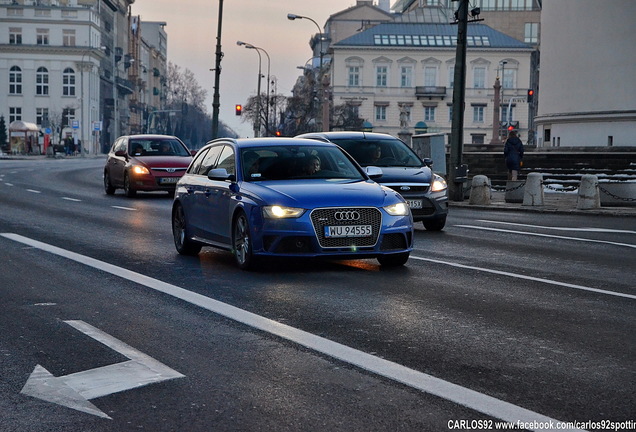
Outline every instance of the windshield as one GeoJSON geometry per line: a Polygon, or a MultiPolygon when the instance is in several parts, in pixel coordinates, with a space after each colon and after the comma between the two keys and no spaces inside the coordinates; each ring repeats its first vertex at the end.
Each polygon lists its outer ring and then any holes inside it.
{"type": "Polygon", "coordinates": [[[135,156],[190,156],[189,151],[176,139],[156,139],[131,139],[129,143],[129,154],[135,156]]]}
{"type": "Polygon", "coordinates": [[[335,143],[344,149],[362,166],[373,166],[386,167],[390,166],[407,167],[423,167],[423,163],[413,150],[401,141],[397,139],[330,139],[330,141],[335,143]]]}
{"type": "Polygon", "coordinates": [[[326,179],[364,180],[365,179],[353,162],[337,147],[333,146],[290,145],[282,146],[276,146],[253,147],[242,149],[240,158],[243,172],[243,178],[248,181],[287,180],[315,178],[326,179]]]}

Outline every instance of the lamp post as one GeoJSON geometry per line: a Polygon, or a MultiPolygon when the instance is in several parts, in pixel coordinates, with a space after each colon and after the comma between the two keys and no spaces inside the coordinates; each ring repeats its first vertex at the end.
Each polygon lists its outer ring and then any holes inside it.
{"type": "Polygon", "coordinates": [[[290,13],[288,13],[287,18],[292,21],[298,19],[306,19],[314,23],[317,27],[320,40],[320,60],[319,77],[321,89],[322,115],[322,121],[323,131],[329,131],[330,127],[329,110],[329,101],[327,88],[328,86],[328,78],[323,79],[322,74],[324,51],[323,45],[324,35],[321,28],[316,21],[309,17],[290,13]]]}
{"type": "MultiPolygon", "coordinates": [[[[265,132],[268,136],[269,126],[269,90],[270,74],[271,60],[269,55],[267,51],[263,48],[241,41],[237,41],[237,45],[242,46],[248,49],[252,49],[256,50],[259,55],[259,77],[257,95],[257,102],[258,106],[257,119],[259,129],[260,131],[260,120],[261,102],[260,81],[262,76],[261,71],[261,57],[260,52],[262,51],[266,56],[268,61],[267,68],[266,100],[265,121],[266,125],[265,132]]],[[[255,137],[258,136],[255,132],[255,137]]]]}

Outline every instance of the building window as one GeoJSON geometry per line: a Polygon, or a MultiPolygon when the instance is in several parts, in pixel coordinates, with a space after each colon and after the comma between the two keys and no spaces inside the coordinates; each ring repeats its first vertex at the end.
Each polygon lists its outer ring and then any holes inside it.
{"type": "Polygon", "coordinates": [[[502,87],[505,88],[511,88],[509,89],[515,88],[515,83],[516,71],[513,69],[504,69],[502,87]]]}
{"type": "Polygon", "coordinates": [[[74,69],[70,68],[66,68],[63,72],[63,78],[62,76],[63,82],[63,96],[75,96],[75,82],[76,82],[74,69]]]}
{"type": "Polygon", "coordinates": [[[63,30],[63,45],[66,46],[75,46],[76,44],[76,35],[75,30],[63,30]]]}
{"type": "Polygon", "coordinates": [[[22,44],[22,32],[21,28],[9,28],[9,44],[22,44]]]}
{"type": "Polygon", "coordinates": [[[356,87],[360,85],[360,67],[358,66],[352,66],[348,67],[348,86],[352,87],[356,87]]]}
{"type": "Polygon", "coordinates": [[[514,118],[514,107],[510,105],[510,113],[508,113],[508,105],[502,105],[501,108],[502,121],[505,122],[512,121],[514,118]]]}
{"type": "Polygon", "coordinates": [[[485,88],[486,74],[486,68],[484,67],[477,67],[473,69],[473,74],[474,88],[481,88],[481,89],[485,88]]]}
{"type": "Polygon", "coordinates": [[[427,122],[435,122],[435,114],[436,108],[434,107],[424,107],[424,121],[427,122]]]}
{"type": "Polygon", "coordinates": [[[388,67],[386,66],[377,66],[376,69],[376,86],[379,87],[387,87],[388,67]]]}
{"type": "Polygon", "coordinates": [[[22,73],[21,69],[17,66],[10,67],[9,78],[9,94],[22,94],[22,73]]]}
{"type": "Polygon", "coordinates": [[[400,83],[401,87],[412,87],[412,74],[413,68],[410,66],[402,66],[401,69],[401,74],[400,83]]]}
{"type": "Polygon", "coordinates": [[[427,66],[424,70],[424,86],[428,86],[432,87],[437,85],[437,67],[427,66]]]}
{"type": "Polygon", "coordinates": [[[37,29],[36,34],[36,41],[37,45],[49,45],[49,30],[47,29],[37,29]]]}
{"type": "Polygon", "coordinates": [[[376,105],[375,108],[375,120],[378,121],[385,121],[386,119],[386,108],[388,108],[384,105],[376,105]]]}
{"type": "Polygon", "coordinates": [[[472,144],[484,144],[485,140],[485,134],[471,134],[471,138],[472,144]]]}
{"type": "Polygon", "coordinates": [[[539,27],[539,23],[525,23],[524,40],[524,42],[533,44],[537,44],[539,35],[538,34],[539,27]]]}
{"type": "Polygon", "coordinates": [[[41,67],[37,69],[36,76],[36,95],[49,95],[49,76],[48,71],[45,67],[41,67]]]}
{"type": "Polygon", "coordinates": [[[473,109],[473,122],[476,123],[484,123],[484,107],[482,106],[474,106],[473,109]]]}
{"type": "Polygon", "coordinates": [[[453,107],[452,105],[448,105],[448,116],[449,122],[452,122],[453,116],[453,107]]]}
{"type": "Polygon", "coordinates": [[[47,127],[49,126],[48,121],[49,112],[48,108],[36,108],[36,124],[40,125],[42,127],[47,127]]]}
{"type": "Polygon", "coordinates": [[[9,123],[13,122],[14,121],[18,121],[22,120],[22,108],[20,107],[10,107],[9,110],[9,123]]]}
{"type": "Polygon", "coordinates": [[[448,75],[448,80],[449,86],[450,88],[454,87],[454,66],[450,66],[448,70],[449,74],[448,75]]]}
{"type": "Polygon", "coordinates": [[[75,117],[75,109],[69,108],[65,108],[63,109],[62,118],[62,125],[63,127],[67,127],[71,125],[73,119],[74,121],[75,117]]]}

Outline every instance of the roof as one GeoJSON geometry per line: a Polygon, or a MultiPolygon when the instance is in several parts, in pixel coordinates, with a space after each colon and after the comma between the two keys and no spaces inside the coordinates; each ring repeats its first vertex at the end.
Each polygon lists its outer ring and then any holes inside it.
{"type": "Polygon", "coordinates": [[[17,120],[10,123],[9,128],[9,132],[36,132],[40,130],[40,129],[37,125],[33,123],[17,120]]]}
{"type": "MultiPolygon", "coordinates": [[[[411,23],[382,23],[336,43],[335,47],[351,46],[368,47],[394,46],[399,47],[456,47],[457,26],[449,24],[411,23]]],[[[473,47],[519,49],[532,49],[531,45],[517,40],[486,25],[473,23],[468,26],[467,46],[473,47]]]]}

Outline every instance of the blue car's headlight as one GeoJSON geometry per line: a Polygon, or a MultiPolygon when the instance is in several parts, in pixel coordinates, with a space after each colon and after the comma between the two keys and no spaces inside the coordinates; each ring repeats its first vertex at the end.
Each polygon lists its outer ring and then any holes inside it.
{"type": "Polygon", "coordinates": [[[387,213],[393,216],[405,216],[409,214],[409,208],[407,204],[405,203],[400,202],[400,203],[393,204],[388,206],[385,206],[384,209],[387,213]]]}
{"type": "Polygon", "coordinates": [[[301,216],[305,211],[306,209],[289,207],[275,205],[273,206],[266,206],[262,208],[263,212],[263,216],[266,218],[278,219],[283,218],[296,218],[301,216]]]}
{"type": "Polygon", "coordinates": [[[434,192],[439,192],[444,190],[447,188],[447,184],[445,180],[440,176],[436,174],[434,174],[434,178],[433,183],[431,187],[431,191],[434,192]]]}

